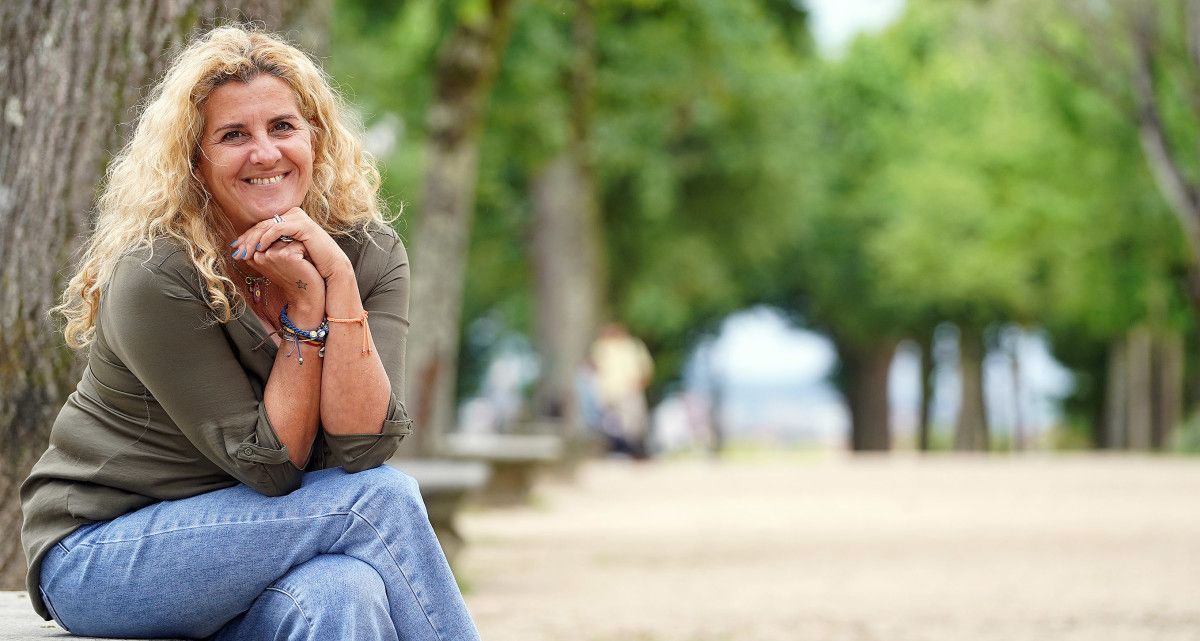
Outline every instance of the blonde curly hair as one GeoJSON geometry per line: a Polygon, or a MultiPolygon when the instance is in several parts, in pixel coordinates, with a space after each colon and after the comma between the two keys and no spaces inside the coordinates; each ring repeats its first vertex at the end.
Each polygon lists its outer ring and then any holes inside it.
{"type": "Polygon", "coordinates": [[[311,184],[301,206],[309,216],[332,235],[366,234],[373,222],[387,223],[379,197],[380,176],[373,159],[361,146],[361,125],[320,68],[307,55],[278,36],[241,25],[217,27],[191,42],[176,58],[147,98],[132,137],[109,166],[93,232],[86,244],[79,269],[69,283],[56,310],[67,318],[64,335],[69,346],[79,349],[92,343],[101,290],[111,278],[120,256],[163,237],[175,238],[186,247],[207,292],[207,302],[218,322],[228,323],[246,304],[234,282],[223,271],[227,220],[218,210],[196,172],[200,137],[203,129],[202,104],[214,89],[229,81],[247,82],[260,74],[269,74],[286,82],[295,92],[302,117],[311,123],[313,135],[313,167],[311,184]]]}

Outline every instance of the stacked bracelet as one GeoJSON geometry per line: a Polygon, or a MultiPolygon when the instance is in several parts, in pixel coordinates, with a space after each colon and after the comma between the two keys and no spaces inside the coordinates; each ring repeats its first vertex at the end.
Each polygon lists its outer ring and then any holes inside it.
{"type": "Polygon", "coordinates": [[[300,351],[300,342],[321,346],[318,356],[323,358],[325,342],[329,330],[328,321],[324,319],[316,329],[304,330],[296,326],[287,315],[288,304],[285,304],[281,310],[279,319],[287,338],[293,341],[299,364],[303,365],[303,357],[300,351]]]}

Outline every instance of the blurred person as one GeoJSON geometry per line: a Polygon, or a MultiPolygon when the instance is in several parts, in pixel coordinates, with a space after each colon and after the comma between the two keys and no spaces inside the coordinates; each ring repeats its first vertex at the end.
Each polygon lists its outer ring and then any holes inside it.
{"type": "Polygon", "coordinates": [[[196,39],[175,59],[139,116],[133,137],[110,166],[95,229],[58,309],[66,318],[65,338],[73,348],[88,348],[88,367],[53,425],[49,447],[21,488],[30,599],[37,613],[80,635],[138,638],[468,640],[479,637],[429,523],[415,480],[382,464],[412,429],[401,399],[408,311],[409,267],[405,247],[380,212],[378,171],[364,151],[347,107],[309,57],[272,34],[225,26],[196,39]]]}
{"type": "Polygon", "coordinates": [[[489,363],[483,385],[483,394],[494,409],[494,420],[491,431],[498,433],[508,433],[513,431],[524,407],[522,389],[526,383],[526,377],[523,358],[511,352],[502,352],[489,363]]]}
{"type": "Polygon", "coordinates": [[[647,458],[648,409],[645,392],[653,373],[653,362],[644,343],[632,335],[620,323],[611,323],[604,327],[590,351],[591,360],[595,373],[596,394],[601,410],[601,432],[609,442],[610,451],[627,454],[636,459],[647,458]]]}
{"type": "Polygon", "coordinates": [[[581,420],[588,429],[597,434],[602,434],[604,413],[598,394],[598,387],[596,369],[588,356],[580,365],[576,371],[575,382],[575,391],[581,420]]]}

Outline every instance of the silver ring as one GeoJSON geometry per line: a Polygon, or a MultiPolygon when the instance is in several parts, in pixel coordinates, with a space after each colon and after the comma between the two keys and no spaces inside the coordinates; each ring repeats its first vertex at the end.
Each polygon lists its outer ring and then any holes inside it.
{"type": "Polygon", "coordinates": [[[285,221],[281,215],[274,215],[273,217],[273,221],[277,223],[281,223],[285,221]]]}
{"type": "Polygon", "coordinates": [[[295,241],[294,237],[287,235],[282,235],[278,237],[278,240],[286,243],[290,243],[295,241]]]}

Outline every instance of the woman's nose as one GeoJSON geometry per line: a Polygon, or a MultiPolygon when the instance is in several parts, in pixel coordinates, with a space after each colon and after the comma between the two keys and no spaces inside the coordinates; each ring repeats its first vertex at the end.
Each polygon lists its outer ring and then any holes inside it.
{"type": "Polygon", "coordinates": [[[280,159],[281,153],[276,146],[275,142],[269,136],[255,136],[254,147],[251,153],[250,160],[253,164],[272,165],[280,159]]]}

